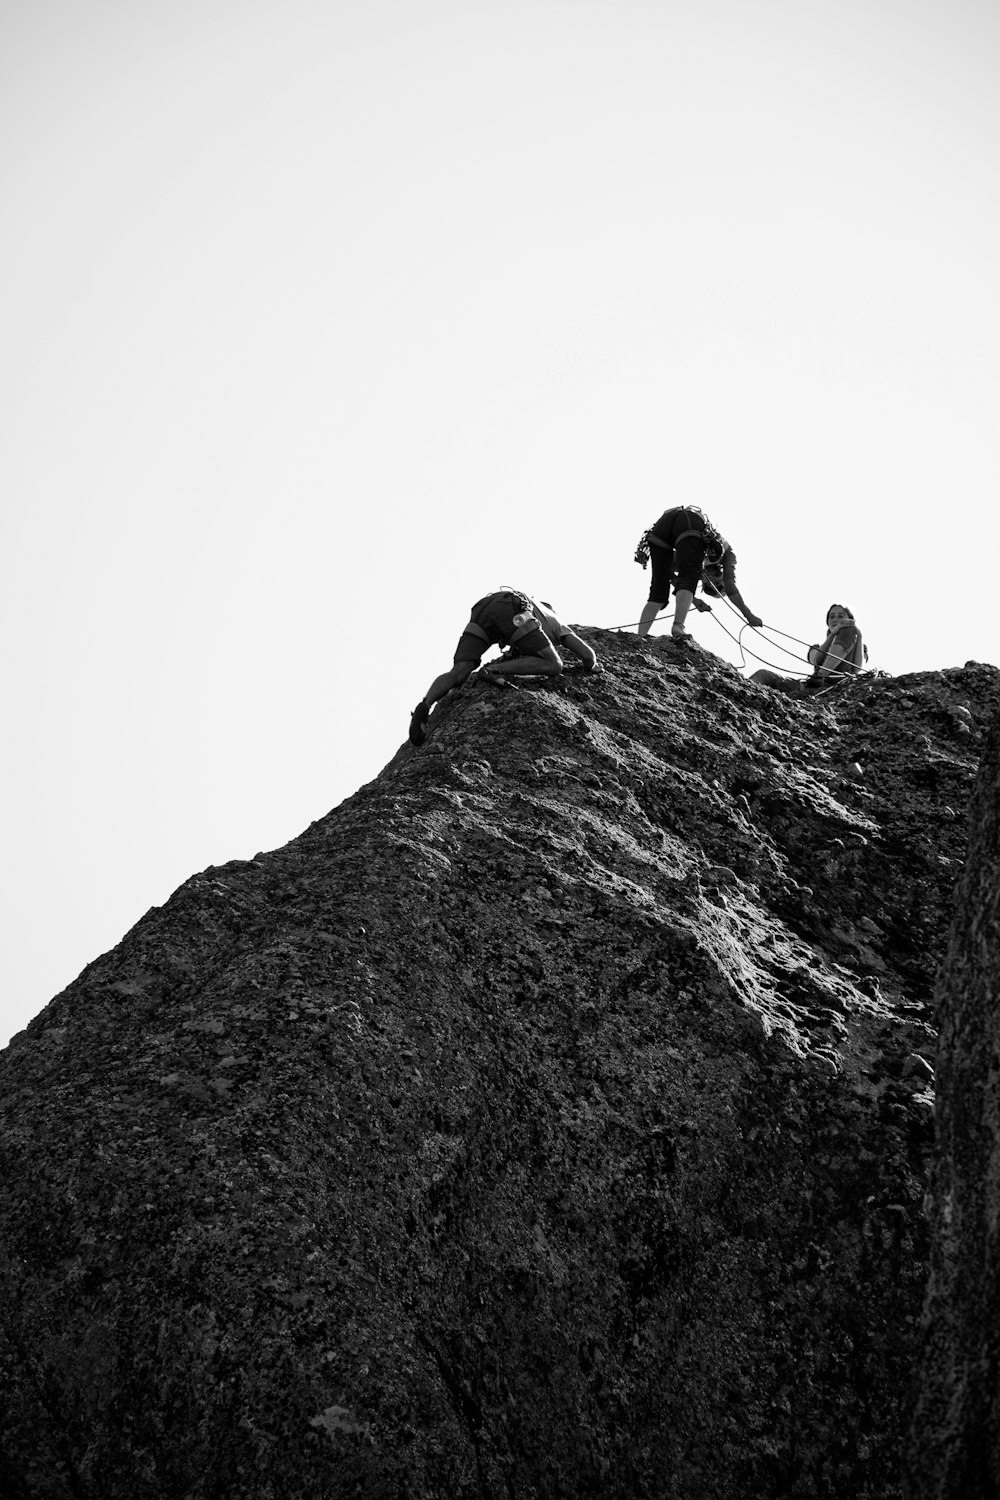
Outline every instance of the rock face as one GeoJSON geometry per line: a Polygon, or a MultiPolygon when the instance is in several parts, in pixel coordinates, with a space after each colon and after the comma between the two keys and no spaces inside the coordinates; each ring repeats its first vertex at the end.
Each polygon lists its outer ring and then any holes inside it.
{"type": "Polygon", "coordinates": [[[932,1139],[933,991],[966,847],[966,808],[1000,675],[992,666],[860,681],[805,701],[753,686],[710,655],[584,628],[606,670],[518,690],[470,684],[442,708],[422,749],[405,746],[378,778],[283,849],[196,875],[49,1006],[0,1058],[0,1242],[5,1283],[0,1314],[0,1487],[15,1500],[262,1497],[294,1500],[648,1496],[663,1500],[889,1500],[899,1492],[926,1269],[923,1205],[932,1139]]]}
{"type": "Polygon", "coordinates": [[[938,1136],[930,1214],[933,1251],[927,1322],[907,1493],[917,1500],[995,1500],[1000,1491],[1000,1422],[997,1409],[1000,1375],[1000,1017],[996,1003],[1000,974],[1000,719],[988,736],[972,807],[970,848],[938,994],[940,1029],[937,1111],[938,1136]]]}

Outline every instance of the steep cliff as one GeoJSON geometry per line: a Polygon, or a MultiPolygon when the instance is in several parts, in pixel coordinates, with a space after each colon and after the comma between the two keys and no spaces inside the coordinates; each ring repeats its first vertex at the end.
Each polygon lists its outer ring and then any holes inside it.
{"type": "Polygon", "coordinates": [[[966,807],[1000,672],[980,665],[898,679],[866,678],[805,701],[753,686],[716,658],[652,640],[585,629],[606,670],[516,689],[471,684],[444,706],[423,749],[404,748],[375,780],[284,848],[196,875],[60,995],[0,1057],[0,1226],[5,1284],[0,1329],[0,1479],[13,1497],[556,1497],[887,1499],[897,1494],[927,1260],[922,1208],[932,1136],[933,988],[966,846],[966,807]]]}
{"type": "Polygon", "coordinates": [[[961,881],[946,959],[940,971],[938,999],[940,1026],[936,1145],[930,1208],[932,1265],[907,1492],[915,1500],[995,1500],[1000,1493],[1000,1145],[1000,1015],[996,1001],[1000,979],[1000,722],[997,718],[987,738],[971,812],[969,857],[961,881]]]}

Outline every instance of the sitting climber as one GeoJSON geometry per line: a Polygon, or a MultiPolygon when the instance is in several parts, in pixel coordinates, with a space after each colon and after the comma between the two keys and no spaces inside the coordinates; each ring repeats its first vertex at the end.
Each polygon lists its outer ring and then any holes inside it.
{"type": "Polygon", "coordinates": [[[867,657],[867,650],[852,612],[848,607],[835,603],[827,610],[826,621],[827,635],[822,645],[816,643],[808,648],[807,659],[814,669],[812,676],[804,680],[786,677],[768,669],[761,669],[750,675],[750,681],[789,692],[809,692],[847,678],[859,672],[867,657]]]}
{"type": "Polygon", "coordinates": [[[433,705],[450,691],[461,686],[479,665],[485,652],[494,644],[510,648],[504,658],[482,669],[482,675],[493,681],[521,675],[558,676],[563,670],[563,661],[555,646],[567,648],[577,656],[586,671],[593,671],[597,665],[597,656],[588,644],[561,623],[549,606],[536,605],[526,594],[511,590],[502,590],[485,596],[473,606],[470,619],[458,641],[452,669],[436,677],[424,697],[413,710],[409,731],[410,742],[417,746],[425,741],[427,720],[433,705]]]}
{"type": "MultiPolygon", "coordinates": [[[[648,602],[643,606],[638,627],[639,636],[646,636],[656,615],[667,605],[672,582],[675,596],[675,612],[670,634],[675,641],[687,642],[692,638],[685,629],[685,621],[700,581],[704,592],[716,597],[724,592],[750,625],[758,627],[764,622],[746,606],[736,583],[736,555],[727,541],[698,507],[675,507],[664,512],[640,542],[636,557],[644,567],[647,556],[651,564],[651,582],[648,602]]],[[[696,608],[709,608],[698,601],[696,608]]]]}

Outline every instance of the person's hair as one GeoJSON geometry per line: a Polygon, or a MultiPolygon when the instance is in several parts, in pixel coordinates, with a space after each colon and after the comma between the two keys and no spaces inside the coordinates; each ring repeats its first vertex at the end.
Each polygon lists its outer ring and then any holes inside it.
{"type": "Polygon", "coordinates": [[[829,626],[829,616],[833,609],[839,609],[844,611],[852,622],[856,619],[849,607],[837,603],[833,603],[828,608],[826,615],[826,622],[829,626]]]}

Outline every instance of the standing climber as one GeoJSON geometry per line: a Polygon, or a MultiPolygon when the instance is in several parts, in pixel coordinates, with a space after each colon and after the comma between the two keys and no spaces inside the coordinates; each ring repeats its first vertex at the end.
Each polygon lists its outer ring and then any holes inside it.
{"type": "MultiPolygon", "coordinates": [[[[746,606],[736,583],[736,556],[730,545],[698,507],[675,507],[666,511],[640,541],[635,557],[644,565],[648,556],[652,572],[648,602],[643,607],[638,628],[639,636],[646,636],[656,615],[667,605],[672,582],[675,595],[675,612],[671,635],[674,640],[688,641],[692,638],[683,627],[700,580],[706,593],[717,596],[724,592],[751,626],[759,627],[764,622],[746,606]]],[[[699,601],[696,608],[708,608],[699,601]]]]}
{"type": "Polygon", "coordinates": [[[588,644],[560,622],[550,607],[537,605],[525,594],[512,590],[502,590],[485,596],[473,606],[470,619],[458,641],[452,668],[435,679],[411,716],[409,739],[416,746],[426,739],[426,725],[432,706],[450,691],[461,686],[478,666],[485,652],[493,645],[507,646],[511,650],[503,659],[483,669],[482,675],[493,681],[521,675],[558,676],[563,670],[563,662],[555,645],[574,652],[588,673],[597,667],[597,655],[588,644]]]}

